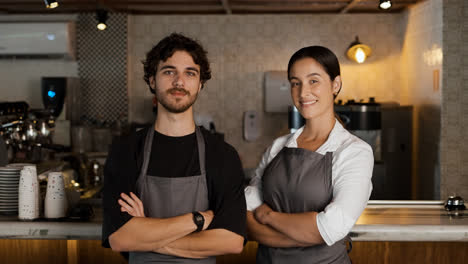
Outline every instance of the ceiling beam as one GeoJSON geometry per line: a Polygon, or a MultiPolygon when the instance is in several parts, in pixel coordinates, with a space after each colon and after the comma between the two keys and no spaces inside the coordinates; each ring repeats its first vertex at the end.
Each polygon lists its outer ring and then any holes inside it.
{"type": "Polygon", "coordinates": [[[232,11],[229,5],[229,4],[228,0],[221,0],[221,1],[223,8],[228,15],[232,14],[232,11]]]}
{"type": "Polygon", "coordinates": [[[341,14],[346,13],[361,2],[361,0],[352,0],[351,2],[340,11],[341,14]]]}

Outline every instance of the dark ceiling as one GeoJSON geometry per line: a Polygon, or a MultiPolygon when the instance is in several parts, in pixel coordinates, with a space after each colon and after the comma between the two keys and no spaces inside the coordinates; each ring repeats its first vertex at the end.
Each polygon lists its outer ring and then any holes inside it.
{"type": "Polygon", "coordinates": [[[55,9],[46,9],[43,0],[0,0],[0,14],[19,14],[42,13],[52,14],[67,13],[94,12],[97,8],[103,8],[113,12],[119,12],[133,14],[249,14],[308,13],[370,13],[399,12],[411,5],[426,0],[392,0],[393,5],[391,9],[383,11],[378,8],[379,0],[191,0],[76,0],[58,0],[60,6],[55,9]]]}

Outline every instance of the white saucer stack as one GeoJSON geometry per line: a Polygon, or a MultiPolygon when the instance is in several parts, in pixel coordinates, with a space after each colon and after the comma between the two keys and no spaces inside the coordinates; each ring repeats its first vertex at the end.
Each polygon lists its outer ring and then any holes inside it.
{"type": "Polygon", "coordinates": [[[7,167],[0,167],[0,214],[14,214],[18,212],[18,191],[20,175],[21,168],[7,167]]]}

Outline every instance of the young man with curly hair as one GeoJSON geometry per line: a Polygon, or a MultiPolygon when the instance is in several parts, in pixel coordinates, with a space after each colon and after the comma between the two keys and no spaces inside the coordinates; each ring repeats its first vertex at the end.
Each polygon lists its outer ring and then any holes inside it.
{"type": "Polygon", "coordinates": [[[105,166],[104,199],[103,246],[110,247],[116,251],[130,252],[130,263],[215,263],[215,255],[241,253],[246,231],[246,207],[242,184],[244,176],[240,160],[235,149],[207,131],[195,125],[192,107],[204,85],[211,77],[210,66],[204,49],[199,43],[180,34],[172,34],[163,39],[148,52],[144,63],[144,79],[157,98],[158,110],[154,125],[114,142],[105,166]]]}

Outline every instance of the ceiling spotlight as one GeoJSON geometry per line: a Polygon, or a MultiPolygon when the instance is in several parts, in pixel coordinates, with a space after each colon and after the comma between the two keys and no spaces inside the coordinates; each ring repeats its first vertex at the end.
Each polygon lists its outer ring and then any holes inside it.
{"type": "Polygon", "coordinates": [[[55,8],[59,6],[58,2],[54,0],[44,0],[46,7],[47,8],[51,9],[55,8]]]}
{"type": "Polygon", "coordinates": [[[355,61],[359,63],[362,63],[371,55],[372,51],[370,47],[361,43],[358,38],[358,36],[357,35],[355,41],[352,42],[348,48],[346,54],[349,59],[355,61]]]}
{"type": "Polygon", "coordinates": [[[380,0],[379,8],[384,9],[384,10],[388,9],[392,6],[392,2],[389,0],[380,0]]]}
{"type": "Polygon", "coordinates": [[[108,12],[105,10],[100,9],[96,11],[96,18],[98,22],[97,27],[100,30],[105,30],[107,27],[106,20],[107,22],[108,16],[108,12]]]}

